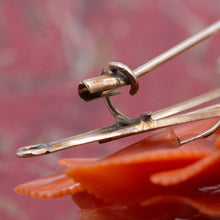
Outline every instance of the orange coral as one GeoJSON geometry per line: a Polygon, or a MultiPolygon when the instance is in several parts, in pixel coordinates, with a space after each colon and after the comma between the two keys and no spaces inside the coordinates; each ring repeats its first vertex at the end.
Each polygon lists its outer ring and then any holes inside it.
{"type": "Polygon", "coordinates": [[[64,159],[58,162],[61,166],[68,167],[64,174],[60,174],[51,176],[20,185],[15,190],[16,192],[28,194],[42,198],[54,198],[72,194],[75,201],[79,204],[83,201],[91,207],[95,207],[92,212],[99,213],[100,209],[108,204],[120,206],[125,204],[128,208],[136,204],[141,210],[153,205],[163,204],[165,199],[171,203],[177,202],[191,207],[191,209],[197,209],[206,214],[216,215],[220,215],[219,207],[220,197],[219,193],[214,193],[210,198],[210,192],[205,192],[201,190],[211,186],[217,186],[220,182],[220,177],[218,174],[220,171],[220,140],[219,131],[208,138],[198,140],[179,146],[178,138],[184,139],[199,133],[211,127],[216,121],[216,119],[212,119],[180,126],[174,129],[176,130],[169,129],[153,135],[107,157],[100,159],[64,159]]]}

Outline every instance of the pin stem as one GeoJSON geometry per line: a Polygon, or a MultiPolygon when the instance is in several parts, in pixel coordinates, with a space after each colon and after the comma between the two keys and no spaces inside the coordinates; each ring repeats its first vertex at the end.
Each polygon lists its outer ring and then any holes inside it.
{"type": "MultiPolygon", "coordinates": [[[[181,53],[213,35],[214,34],[220,31],[220,20],[210,26],[184,41],[165,52],[153,59],[141,66],[132,71],[126,66],[124,64],[118,63],[110,72],[108,71],[104,75],[94,78],[85,80],[79,84],[78,90],[80,97],[86,101],[92,100],[96,98],[105,97],[105,92],[109,90],[109,89],[114,90],[118,88],[129,84],[133,87],[137,86],[137,89],[129,94],[133,95],[137,92],[138,86],[138,82],[135,83],[129,79],[125,77],[121,76],[116,72],[122,72],[127,73],[135,79],[155,69],[173,58],[181,53]]],[[[108,65],[110,66],[113,64],[111,63],[108,65]]]]}
{"type": "Polygon", "coordinates": [[[177,45],[173,47],[167,51],[156,57],[145,64],[139,67],[133,71],[136,76],[139,77],[147,73],[173,58],[179,54],[192,47],[202,41],[208,38],[219,31],[220,31],[220,21],[218,21],[205,29],[201,31],[195,35],[189,38],[177,45]]]}

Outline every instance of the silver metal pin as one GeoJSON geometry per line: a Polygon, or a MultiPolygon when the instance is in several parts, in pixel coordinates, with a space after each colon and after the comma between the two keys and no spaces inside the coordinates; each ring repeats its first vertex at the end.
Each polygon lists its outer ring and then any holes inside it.
{"type": "Polygon", "coordinates": [[[105,96],[104,92],[110,90],[108,89],[114,90],[122,86],[126,85],[131,84],[130,94],[133,95],[137,92],[139,87],[137,78],[138,78],[146,74],[170,60],[181,53],[197,44],[215,34],[220,31],[220,21],[216,22],[205,29],[196,34],[170,49],[158,56],[141,66],[137,68],[133,71],[129,69],[126,65],[120,63],[114,62],[109,63],[102,71],[102,76],[84,80],[79,84],[78,90],[80,97],[86,101],[88,101],[105,96]]]}
{"type": "MultiPolygon", "coordinates": [[[[50,153],[92,142],[97,141],[101,143],[136,134],[148,131],[188,122],[211,118],[220,118],[220,104],[213,105],[208,107],[182,114],[176,115],[176,114],[216,99],[220,98],[220,88],[200,96],[161,110],[152,113],[148,112],[144,113],[136,119],[131,119],[124,115],[115,107],[110,98],[110,96],[118,93],[115,89],[125,85],[131,84],[130,94],[133,95],[138,91],[139,86],[137,78],[145,74],[161,65],[179,54],[205,39],[216,33],[220,30],[220,20],[204,30],[186,40],[157,57],[136,69],[132,72],[125,64],[114,62],[109,63],[102,71],[102,76],[96,78],[85,80],[79,84],[79,95],[86,101],[92,100],[95,98],[104,97],[106,105],[116,120],[115,124],[71,137],[44,144],[39,144],[22,147],[17,152],[17,156],[24,157],[36,156],[50,153]]],[[[214,126],[205,132],[192,138],[185,140],[180,140],[179,144],[181,145],[197,139],[206,137],[210,135],[220,128],[220,119],[214,126]]]]}
{"type": "MultiPolygon", "coordinates": [[[[142,114],[139,118],[131,120],[129,118],[127,123],[121,123],[116,121],[116,123],[110,126],[105,127],[88,132],[75,136],[44,144],[39,144],[27,146],[21,148],[16,152],[17,156],[22,157],[28,157],[42,155],[62,150],[84,144],[97,141],[101,143],[114,140],[120,138],[141,133],[148,131],[184,123],[194,121],[211,118],[220,117],[220,104],[218,104],[197,110],[188,113],[177,115],[176,114],[191,108],[205,103],[212,100],[220,98],[220,88],[211,92],[173,106],[169,107],[169,112],[167,108],[164,109],[151,114],[149,112],[142,114]]],[[[218,124],[214,125],[212,129],[204,134],[189,140],[185,140],[179,144],[187,143],[187,142],[210,135],[218,129],[220,128],[220,124],[218,121],[218,124]]],[[[124,120],[128,120],[125,117],[124,120]]]]}

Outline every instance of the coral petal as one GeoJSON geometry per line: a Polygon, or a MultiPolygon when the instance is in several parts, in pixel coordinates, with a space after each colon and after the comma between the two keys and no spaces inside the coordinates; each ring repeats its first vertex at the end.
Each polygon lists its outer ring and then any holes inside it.
{"type": "Polygon", "coordinates": [[[53,199],[55,198],[73,194],[82,191],[82,188],[80,184],[75,182],[74,181],[73,179],[68,177],[64,174],[55,174],[57,175],[53,175],[43,178],[39,179],[23,184],[20,185],[15,188],[15,191],[18,193],[28,194],[34,197],[44,198],[53,199]]]}
{"type": "MultiPolygon", "coordinates": [[[[144,195],[149,195],[160,189],[150,181],[150,176],[155,173],[173,170],[182,168],[192,164],[197,161],[217,151],[215,147],[210,150],[208,146],[200,151],[199,146],[195,147],[192,143],[188,145],[187,149],[179,147],[174,134],[172,130],[168,130],[147,138],[116,153],[106,158],[90,164],[92,165],[75,167],[67,170],[66,174],[82,184],[82,186],[90,193],[95,195],[99,198],[103,199],[107,202],[115,202],[121,203],[140,198],[144,195]]],[[[215,142],[211,141],[212,145],[215,142]]]]}
{"type": "Polygon", "coordinates": [[[201,182],[205,183],[206,182],[210,182],[206,184],[210,184],[219,183],[220,181],[220,177],[217,177],[220,175],[215,176],[213,181],[210,179],[213,174],[213,169],[216,173],[220,173],[220,152],[215,153],[217,154],[213,154],[202,159],[186,167],[174,170],[156,173],[154,174],[150,177],[151,181],[155,184],[166,186],[169,186],[182,183],[192,178],[196,178],[196,182],[194,179],[193,186],[196,187],[196,184],[201,184],[201,182]]]}

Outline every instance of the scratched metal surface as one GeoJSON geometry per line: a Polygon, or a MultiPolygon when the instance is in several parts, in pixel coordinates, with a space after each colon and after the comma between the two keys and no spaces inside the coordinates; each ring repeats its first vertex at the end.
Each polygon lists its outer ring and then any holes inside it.
{"type": "MultiPolygon", "coordinates": [[[[55,164],[58,159],[66,157],[82,157],[103,156],[115,151],[140,138],[140,136],[101,145],[96,143],[41,157],[28,159],[20,159],[15,156],[15,152],[18,147],[32,143],[45,142],[73,135],[113,123],[113,119],[106,109],[102,100],[85,103],[77,96],[77,85],[80,80],[98,75],[105,64],[110,61],[118,61],[124,63],[133,69],[163,52],[203,28],[219,19],[220,5],[218,0],[209,1],[203,0],[188,1],[160,0],[140,1],[128,0],[112,1],[50,0],[46,1],[16,0],[12,1],[0,0],[0,179],[1,183],[0,196],[0,218],[25,220],[30,219],[77,219],[77,209],[72,202],[70,197],[50,201],[37,199],[15,194],[12,188],[21,183],[63,170],[55,164]]],[[[139,93],[134,97],[125,94],[129,91],[123,88],[124,94],[114,99],[119,108],[129,116],[134,117],[148,110],[156,110],[178,102],[218,87],[220,82],[219,34],[149,74],[141,78],[139,93]]]]}

